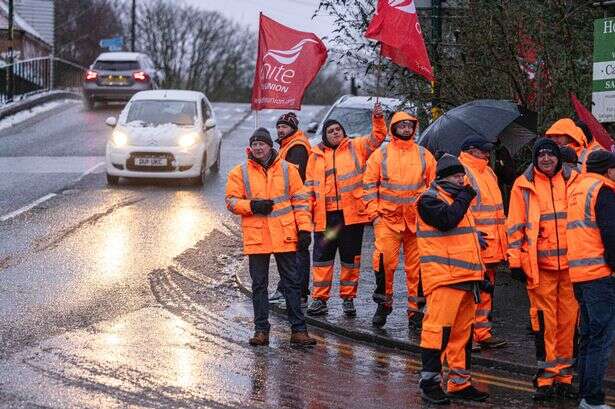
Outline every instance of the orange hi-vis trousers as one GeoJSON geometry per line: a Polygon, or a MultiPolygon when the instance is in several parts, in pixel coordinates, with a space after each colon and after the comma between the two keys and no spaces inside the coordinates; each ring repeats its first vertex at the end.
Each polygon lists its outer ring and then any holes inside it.
{"type": "Polygon", "coordinates": [[[551,385],[555,382],[572,384],[572,366],[574,362],[574,336],[578,315],[579,308],[573,292],[568,270],[541,270],[539,272],[539,286],[528,291],[530,303],[530,314],[531,324],[535,337],[536,353],[538,372],[535,378],[536,387],[551,385]]]}
{"type": "MultiPolygon", "coordinates": [[[[480,304],[477,305],[476,316],[474,322],[474,332],[473,337],[475,342],[479,342],[487,339],[491,337],[492,323],[491,319],[493,296],[491,293],[485,291],[481,291],[480,296],[480,304]]],[[[493,287],[495,284],[495,271],[494,266],[486,265],[487,269],[485,273],[485,279],[489,280],[493,287]]]]}
{"type": "Polygon", "coordinates": [[[398,265],[400,256],[400,250],[403,245],[404,261],[404,268],[406,276],[406,283],[408,300],[407,305],[409,317],[420,311],[420,305],[424,303],[424,298],[419,296],[419,271],[420,265],[416,234],[408,230],[401,232],[394,231],[387,224],[384,219],[374,225],[375,243],[375,250],[373,256],[373,267],[376,277],[376,289],[373,297],[376,302],[384,304],[391,308],[393,297],[393,291],[394,275],[398,265]]]}
{"type": "Polygon", "coordinates": [[[334,263],[336,254],[339,250],[341,268],[340,273],[339,291],[341,299],[352,299],[356,298],[360,273],[360,264],[364,224],[345,225],[341,211],[327,213],[327,226],[325,232],[315,232],[314,237],[312,278],[313,282],[312,298],[326,301],[330,298],[330,293],[333,282],[334,263]]]}
{"type": "Polygon", "coordinates": [[[421,380],[434,382],[441,379],[442,364],[446,361],[449,368],[447,387],[449,393],[461,390],[470,386],[471,382],[470,370],[471,366],[472,324],[475,316],[476,306],[472,292],[449,287],[443,286],[435,288],[426,298],[426,312],[424,317],[421,336],[422,362],[421,380]]]}

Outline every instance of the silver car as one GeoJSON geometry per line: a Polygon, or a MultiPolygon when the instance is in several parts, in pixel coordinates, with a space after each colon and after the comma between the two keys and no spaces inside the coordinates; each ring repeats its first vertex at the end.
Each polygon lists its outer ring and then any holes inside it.
{"type": "Polygon", "coordinates": [[[146,54],[130,52],[107,52],[99,55],[87,71],[83,84],[83,95],[86,108],[90,110],[94,108],[96,101],[128,101],[135,94],[140,91],[156,89],[164,78],[162,73],[155,68],[150,58],[146,54]]]}

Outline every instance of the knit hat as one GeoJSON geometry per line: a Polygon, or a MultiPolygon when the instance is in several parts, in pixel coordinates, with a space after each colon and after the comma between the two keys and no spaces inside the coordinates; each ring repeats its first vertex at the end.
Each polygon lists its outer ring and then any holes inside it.
{"type": "Polygon", "coordinates": [[[336,124],[340,126],[344,135],[345,136],[346,136],[346,132],[344,128],[341,123],[334,119],[330,119],[326,121],[325,122],[322,128],[322,140],[325,145],[328,146],[330,145],[326,137],[326,132],[327,128],[331,126],[336,124]]]}
{"type": "Polygon", "coordinates": [[[561,146],[560,149],[562,160],[565,163],[575,164],[575,166],[578,162],[578,156],[575,151],[575,150],[568,146],[561,146]]]}
{"type": "Polygon", "coordinates": [[[602,150],[598,150],[589,154],[586,164],[587,172],[597,173],[602,175],[606,173],[610,168],[615,168],[615,153],[610,152],[602,150]]]}
{"type": "Polygon", "coordinates": [[[480,150],[484,152],[489,152],[494,148],[494,144],[483,138],[479,136],[472,136],[465,139],[461,147],[461,151],[466,151],[474,148],[480,150]]]}
{"type": "Polygon", "coordinates": [[[277,122],[276,121],[276,126],[282,124],[288,125],[290,127],[295,130],[297,130],[299,121],[295,113],[293,112],[288,112],[282,115],[281,115],[277,122]]]}
{"type": "Polygon", "coordinates": [[[558,163],[556,167],[555,172],[556,173],[561,169],[562,165],[562,155],[561,151],[559,147],[552,139],[543,137],[538,139],[535,143],[533,147],[533,164],[535,168],[538,168],[538,156],[540,152],[547,151],[558,158],[558,163]]]}
{"type": "Polygon", "coordinates": [[[266,128],[261,127],[257,129],[256,129],[252,135],[249,140],[249,144],[251,145],[254,141],[259,141],[263,142],[267,144],[271,147],[273,147],[273,141],[271,136],[269,132],[266,128]]]}
{"type": "Polygon", "coordinates": [[[438,159],[436,167],[436,179],[442,179],[457,173],[465,173],[465,169],[457,157],[447,153],[445,153],[438,159]]]}

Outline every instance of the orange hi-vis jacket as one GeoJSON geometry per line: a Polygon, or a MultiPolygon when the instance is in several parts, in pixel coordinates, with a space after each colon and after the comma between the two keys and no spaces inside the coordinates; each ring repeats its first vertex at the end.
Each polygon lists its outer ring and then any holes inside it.
{"type": "Polygon", "coordinates": [[[554,123],[545,133],[546,137],[557,135],[568,135],[579,145],[569,146],[574,149],[578,157],[580,163],[577,169],[580,172],[585,170],[585,164],[588,154],[587,148],[588,144],[585,135],[581,129],[577,127],[573,120],[569,118],[562,118],[554,123]]]}
{"type": "Polygon", "coordinates": [[[587,160],[590,154],[595,151],[602,150],[606,150],[598,142],[592,141],[587,148],[583,149],[578,157],[580,164],[578,169],[584,173],[586,172],[587,160]]]}
{"type": "Polygon", "coordinates": [[[395,123],[406,120],[417,121],[416,118],[404,112],[398,112],[393,115],[389,129],[392,138],[391,142],[383,145],[372,154],[367,162],[367,166],[363,179],[363,198],[370,222],[379,217],[394,231],[401,232],[408,228],[411,232],[416,232],[416,202],[418,198],[429,186],[435,177],[436,162],[431,153],[413,140],[404,141],[393,136],[391,129],[395,123]]]}
{"type": "Polygon", "coordinates": [[[481,255],[484,263],[497,263],[506,259],[507,239],[505,225],[506,221],[504,212],[503,201],[496,175],[488,165],[488,161],[476,157],[466,152],[461,152],[459,159],[466,170],[466,178],[478,194],[471,203],[471,210],[474,217],[477,230],[485,233],[488,246],[485,250],[481,250],[481,255]]]}
{"type": "Polygon", "coordinates": [[[278,153],[279,157],[285,160],[287,154],[290,149],[296,146],[300,145],[304,147],[309,155],[311,150],[311,146],[308,139],[305,135],[301,130],[297,130],[294,134],[281,140],[280,143],[280,148],[278,153]]]}
{"type": "Polygon", "coordinates": [[[241,224],[243,233],[244,254],[265,254],[297,251],[298,230],[309,231],[313,228],[309,206],[309,196],[302,182],[296,166],[284,161],[278,156],[267,170],[254,160],[250,159],[246,162],[233,168],[229,173],[227,183],[225,200],[228,209],[242,218],[241,224]],[[266,216],[251,213],[250,200],[268,200],[274,201],[273,212],[266,216]]]}
{"type": "Polygon", "coordinates": [[[604,258],[605,249],[596,220],[595,208],[598,192],[605,185],[615,190],[615,183],[601,175],[593,173],[588,173],[579,176],[577,182],[570,187],[568,198],[568,234],[570,238],[568,242],[568,259],[570,278],[573,283],[599,279],[612,275],[613,273],[604,258]]]}
{"type": "Polygon", "coordinates": [[[539,286],[539,270],[560,270],[568,268],[566,231],[567,217],[567,191],[576,180],[578,173],[570,167],[566,166],[550,179],[530,165],[523,175],[519,176],[515,182],[512,189],[507,223],[508,243],[508,260],[511,268],[520,267],[524,270],[527,278],[527,289],[533,289],[539,286]]]}
{"type": "MultiPolygon", "coordinates": [[[[474,218],[469,208],[462,220],[453,230],[441,231],[425,222],[418,212],[417,240],[420,257],[421,273],[424,295],[429,295],[435,288],[468,281],[478,281],[483,279],[485,267],[481,259],[480,250],[474,218]]],[[[439,199],[450,205],[455,200],[434,182],[422,195],[430,195],[439,199]]]]}
{"type": "Polygon", "coordinates": [[[372,117],[372,135],[350,139],[345,137],[335,150],[321,143],[313,147],[307,165],[305,184],[311,196],[313,220],[315,225],[315,231],[324,231],[326,227],[326,211],[343,210],[344,224],[349,225],[369,222],[362,199],[363,193],[363,176],[367,159],[382,143],[386,136],[386,123],[384,118],[372,117]]]}

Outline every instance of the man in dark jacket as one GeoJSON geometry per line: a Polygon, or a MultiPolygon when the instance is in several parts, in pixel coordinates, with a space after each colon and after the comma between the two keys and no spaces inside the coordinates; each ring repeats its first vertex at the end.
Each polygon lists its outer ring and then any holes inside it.
{"type": "Polygon", "coordinates": [[[418,213],[417,236],[423,287],[426,298],[426,309],[421,336],[422,366],[419,386],[423,400],[437,404],[448,404],[450,398],[478,401],[485,401],[489,395],[477,389],[472,385],[470,371],[472,336],[472,326],[480,296],[480,289],[485,269],[479,250],[486,247],[476,229],[475,222],[469,207],[477,192],[469,185],[464,185],[465,169],[457,158],[447,153],[438,160],[436,168],[436,179],[418,201],[418,213]],[[446,395],[442,390],[441,385],[442,361],[446,358],[449,370],[446,395]]]}
{"type": "MultiPolygon", "coordinates": [[[[279,156],[284,160],[290,163],[297,165],[302,181],[305,182],[306,167],[311,147],[308,139],[302,131],[298,129],[299,120],[294,112],[289,112],[280,116],[276,124],[277,138],[276,142],[280,145],[279,156]]],[[[297,268],[302,278],[301,295],[302,307],[306,307],[309,293],[310,261],[310,256],[309,249],[297,250],[297,268]]],[[[277,303],[281,308],[285,308],[283,289],[279,281],[276,291],[269,298],[269,303],[277,303]]]]}

